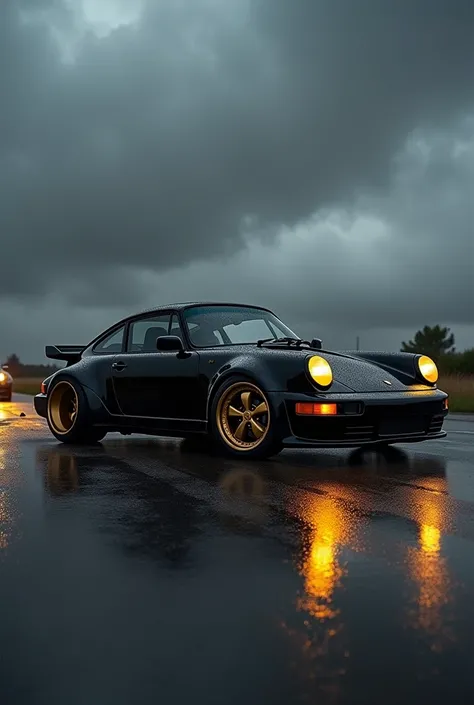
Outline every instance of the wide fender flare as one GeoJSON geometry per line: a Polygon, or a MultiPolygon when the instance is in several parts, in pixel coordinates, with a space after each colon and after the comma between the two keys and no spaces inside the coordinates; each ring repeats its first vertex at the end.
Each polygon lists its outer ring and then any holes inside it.
{"type": "Polygon", "coordinates": [[[215,395],[217,391],[226,380],[233,376],[240,375],[245,377],[256,384],[262,386],[265,392],[281,391],[282,385],[276,374],[270,369],[268,365],[250,356],[243,355],[222,366],[216,373],[209,384],[206,409],[207,413],[207,418],[209,418],[210,409],[215,395]]]}
{"type": "Polygon", "coordinates": [[[107,422],[110,418],[110,413],[103,401],[96,392],[83,381],[79,375],[71,374],[68,370],[68,368],[64,368],[64,370],[60,370],[54,374],[49,383],[48,388],[48,394],[52,385],[63,379],[66,380],[73,381],[81,387],[86,397],[91,417],[91,422],[94,424],[107,422]]]}

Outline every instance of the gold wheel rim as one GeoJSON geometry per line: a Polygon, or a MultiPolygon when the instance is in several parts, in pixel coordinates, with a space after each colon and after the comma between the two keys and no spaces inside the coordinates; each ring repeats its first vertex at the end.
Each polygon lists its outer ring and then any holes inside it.
{"type": "Polygon", "coordinates": [[[48,401],[48,417],[51,425],[55,432],[63,435],[67,433],[73,428],[77,418],[78,408],[78,399],[76,391],[70,383],[65,381],[61,381],[55,386],[50,395],[48,401]]]}
{"type": "Polygon", "coordinates": [[[217,425],[221,436],[228,446],[235,450],[244,452],[252,450],[261,444],[267,436],[270,426],[270,409],[268,401],[265,395],[256,385],[246,382],[240,382],[231,386],[222,394],[217,407],[217,425]]]}

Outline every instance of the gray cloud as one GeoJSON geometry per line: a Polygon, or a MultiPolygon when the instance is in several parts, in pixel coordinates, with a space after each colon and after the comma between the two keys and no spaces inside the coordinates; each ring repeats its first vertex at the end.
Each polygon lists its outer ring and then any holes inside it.
{"type": "Polygon", "coordinates": [[[231,295],[272,305],[294,320],[370,327],[424,324],[433,307],[446,322],[472,323],[473,209],[473,148],[474,6],[470,0],[359,0],[257,0],[142,3],[137,22],[121,26],[119,2],[114,32],[98,37],[70,4],[59,0],[5,0],[0,6],[0,226],[3,256],[8,265],[0,278],[0,297],[5,301],[43,300],[56,293],[67,302],[88,307],[117,305],[124,311],[160,300],[231,295]],[[315,313],[314,301],[320,299],[325,291],[326,306],[315,313]],[[298,277],[288,296],[287,276],[298,277]]]}
{"type": "Polygon", "coordinates": [[[474,11],[471,2],[413,0],[399,3],[267,0],[249,4],[248,15],[233,2],[222,13],[217,4],[197,3],[194,8],[148,3],[139,26],[121,29],[100,40],[87,33],[78,44],[75,64],[59,64],[48,23],[72,38],[74,22],[61,12],[61,4],[43,2],[42,21],[22,27],[10,1],[2,11],[4,104],[8,106],[2,130],[2,193],[1,228],[16,243],[11,255],[14,261],[27,248],[35,265],[21,281],[4,280],[3,291],[30,287],[35,291],[51,287],[62,266],[76,273],[84,268],[150,265],[161,269],[241,248],[245,216],[264,226],[292,224],[322,207],[350,203],[360,191],[388,188],[392,158],[413,128],[448,125],[472,105],[472,34],[474,11]]]}

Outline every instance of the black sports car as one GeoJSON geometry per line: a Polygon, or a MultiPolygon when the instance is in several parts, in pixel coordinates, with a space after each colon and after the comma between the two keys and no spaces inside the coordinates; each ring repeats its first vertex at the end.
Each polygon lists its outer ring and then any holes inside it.
{"type": "Polygon", "coordinates": [[[7,365],[3,366],[0,365],[0,401],[11,401],[12,397],[13,378],[7,371],[7,365]]]}
{"type": "Polygon", "coordinates": [[[221,449],[235,456],[268,457],[286,447],[348,447],[429,440],[447,436],[442,428],[448,407],[448,395],[436,388],[438,373],[435,363],[427,356],[408,353],[338,352],[323,350],[321,340],[303,341],[267,308],[246,305],[215,303],[186,303],[166,306],[128,317],[111,327],[86,346],[70,345],[45,346],[47,358],[66,361],[68,365],[45,380],[34,401],[37,414],[46,418],[54,437],[65,443],[87,443],[99,441],[110,431],[184,437],[206,434],[221,449]]]}

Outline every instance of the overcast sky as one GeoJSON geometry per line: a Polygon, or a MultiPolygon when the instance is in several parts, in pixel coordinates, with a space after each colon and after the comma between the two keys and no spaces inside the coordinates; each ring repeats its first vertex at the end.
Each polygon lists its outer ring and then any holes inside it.
{"type": "Polygon", "coordinates": [[[0,359],[15,350],[25,362],[42,362],[45,343],[86,343],[105,327],[129,313],[176,300],[228,300],[268,305],[301,335],[317,335],[333,348],[353,348],[359,334],[362,347],[393,348],[425,324],[449,324],[461,349],[474,344],[474,5],[470,0],[37,0],[2,0],[0,7],[0,359]]]}

